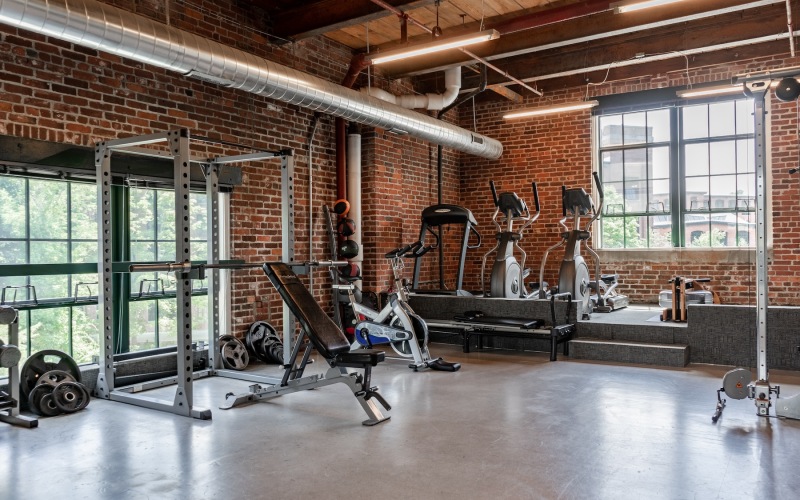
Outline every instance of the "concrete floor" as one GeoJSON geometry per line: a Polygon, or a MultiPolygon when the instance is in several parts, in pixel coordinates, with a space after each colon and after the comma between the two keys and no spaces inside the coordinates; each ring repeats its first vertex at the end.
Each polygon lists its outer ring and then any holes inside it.
{"type": "MultiPolygon", "coordinates": [[[[485,351],[464,354],[455,346],[433,345],[434,353],[464,364],[460,372],[411,372],[401,361],[387,361],[375,369],[374,381],[394,407],[389,421],[371,428],[360,425],[365,413],[342,384],[229,410],[217,409],[227,391],[243,392],[249,383],[217,377],[195,383],[195,405],[213,408],[213,421],[200,421],[114,402],[94,400],[84,412],[41,420],[37,430],[0,425],[0,499],[306,499],[444,499],[540,499],[707,499],[724,498],[795,499],[800,488],[800,422],[757,417],[751,400],[730,401],[720,422],[711,424],[717,390],[727,367],[695,365],[680,369],[622,366],[560,358],[551,364],[546,354],[485,351]]],[[[800,373],[771,373],[772,384],[781,384],[784,396],[800,392],[800,373]]]]}

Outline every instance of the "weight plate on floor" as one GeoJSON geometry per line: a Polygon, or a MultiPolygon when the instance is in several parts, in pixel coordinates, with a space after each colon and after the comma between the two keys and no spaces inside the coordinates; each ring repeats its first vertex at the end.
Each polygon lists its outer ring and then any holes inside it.
{"type": "Polygon", "coordinates": [[[47,394],[52,393],[53,387],[46,384],[42,384],[37,386],[32,389],[28,396],[28,403],[30,411],[37,415],[42,416],[44,415],[40,409],[41,399],[47,394]]]}
{"type": "Polygon", "coordinates": [[[53,400],[57,408],[64,413],[72,413],[79,410],[83,404],[85,395],[79,384],[75,382],[65,381],[55,386],[52,393],[53,400]]]}
{"type": "Polygon", "coordinates": [[[90,391],[85,385],[81,383],[77,383],[78,387],[80,388],[83,393],[84,397],[81,403],[77,410],[82,410],[87,407],[90,401],[91,397],[90,391]]]}
{"type": "Polygon", "coordinates": [[[63,412],[56,406],[52,392],[44,394],[44,395],[41,399],[38,406],[43,416],[54,416],[59,415],[63,412]]]}
{"type": "Polygon", "coordinates": [[[64,371],[60,370],[51,370],[41,375],[37,380],[36,385],[49,385],[54,387],[60,383],[66,381],[75,382],[74,377],[68,373],[64,371]]]}
{"type": "Polygon", "coordinates": [[[235,339],[227,342],[221,346],[220,352],[223,364],[226,368],[236,370],[244,370],[249,362],[249,355],[244,345],[241,341],[235,339]]]}
{"type": "Polygon", "coordinates": [[[59,370],[67,372],[72,376],[74,380],[79,382],[81,378],[80,370],[77,364],[68,354],[55,350],[44,350],[36,353],[27,359],[20,372],[20,388],[21,392],[26,398],[32,389],[35,387],[39,377],[46,372],[53,370],[59,370]]]}
{"type": "Polygon", "coordinates": [[[251,352],[256,353],[257,343],[260,340],[264,337],[266,329],[264,325],[267,322],[261,321],[255,321],[249,328],[246,337],[246,344],[248,348],[251,352]]]}

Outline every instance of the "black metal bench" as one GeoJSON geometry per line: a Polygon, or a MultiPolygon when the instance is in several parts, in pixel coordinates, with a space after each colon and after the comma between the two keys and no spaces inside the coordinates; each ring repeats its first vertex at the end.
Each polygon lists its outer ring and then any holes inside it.
{"type": "Polygon", "coordinates": [[[288,393],[311,389],[335,383],[346,383],[370,418],[362,423],[365,425],[374,425],[391,418],[382,414],[375,401],[379,402],[386,410],[391,410],[390,406],[378,392],[378,387],[371,387],[371,369],[384,360],[384,352],[372,349],[361,349],[350,353],[350,345],[345,335],[320,306],[289,265],[282,263],[264,263],[263,270],[302,327],[302,333],[294,344],[289,362],[280,381],[265,387],[259,385],[251,386],[249,393],[239,395],[229,394],[221,408],[226,409],[248,402],[267,400],[288,393]],[[323,375],[302,376],[314,349],[328,362],[330,369],[323,375]],[[297,360],[306,337],[312,345],[306,349],[298,364],[297,360]],[[347,372],[346,367],[363,370],[362,374],[347,372]]]}

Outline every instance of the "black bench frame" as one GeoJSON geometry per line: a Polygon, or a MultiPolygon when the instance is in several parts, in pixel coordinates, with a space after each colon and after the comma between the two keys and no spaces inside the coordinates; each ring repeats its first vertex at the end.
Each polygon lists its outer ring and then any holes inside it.
{"type": "Polygon", "coordinates": [[[302,332],[293,346],[289,364],[285,365],[284,374],[280,380],[268,386],[252,385],[248,393],[238,394],[228,393],[220,409],[228,409],[247,403],[267,400],[289,393],[312,389],[338,383],[344,383],[349,387],[369,418],[361,423],[370,427],[387,420],[391,417],[383,414],[376,402],[380,403],[386,410],[391,410],[390,406],[378,392],[378,387],[371,387],[371,369],[386,358],[383,351],[366,349],[350,352],[350,345],[345,335],[323,310],[289,265],[282,263],[265,263],[262,268],[302,327],[302,332]],[[330,366],[326,373],[303,376],[313,350],[318,352],[330,366]],[[349,372],[347,368],[363,369],[363,373],[349,372]],[[298,363],[302,346],[307,346],[298,363]]]}
{"type": "Polygon", "coordinates": [[[575,325],[568,323],[572,305],[572,298],[570,293],[553,294],[550,299],[550,306],[553,325],[549,329],[536,329],[516,328],[497,324],[483,323],[478,320],[468,322],[464,320],[450,321],[426,320],[430,331],[440,333],[454,333],[463,337],[462,349],[464,353],[470,353],[470,340],[472,336],[477,336],[477,349],[483,349],[483,336],[498,337],[550,339],[550,361],[557,361],[557,344],[563,344],[563,352],[564,356],[569,356],[569,345],[568,341],[572,339],[576,329],[575,325]],[[555,309],[555,300],[557,299],[565,299],[568,303],[565,323],[559,325],[556,320],[555,309]]]}

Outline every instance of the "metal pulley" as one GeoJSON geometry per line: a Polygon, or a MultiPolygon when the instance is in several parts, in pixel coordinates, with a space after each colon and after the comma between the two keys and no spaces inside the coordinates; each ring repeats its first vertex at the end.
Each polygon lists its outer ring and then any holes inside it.
{"type": "Polygon", "coordinates": [[[749,370],[742,368],[737,368],[727,372],[723,377],[723,390],[728,397],[739,400],[749,397],[749,385],[752,380],[752,375],[749,370]]]}

